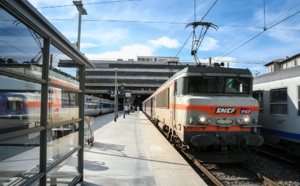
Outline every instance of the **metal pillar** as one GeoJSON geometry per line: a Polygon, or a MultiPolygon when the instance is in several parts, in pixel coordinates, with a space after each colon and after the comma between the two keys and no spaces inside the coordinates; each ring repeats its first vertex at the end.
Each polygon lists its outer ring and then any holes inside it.
{"type": "Polygon", "coordinates": [[[115,68],[115,90],[114,105],[115,105],[114,110],[115,114],[114,115],[114,121],[116,122],[118,115],[118,90],[117,86],[118,88],[117,81],[117,68],[115,68]]]}

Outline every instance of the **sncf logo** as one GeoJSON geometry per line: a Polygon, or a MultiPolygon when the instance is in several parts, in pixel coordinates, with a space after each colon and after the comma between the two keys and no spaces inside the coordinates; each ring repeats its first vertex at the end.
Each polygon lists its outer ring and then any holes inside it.
{"type": "Polygon", "coordinates": [[[235,114],[236,112],[236,108],[216,108],[215,113],[218,114],[235,114]]]}
{"type": "Polygon", "coordinates": [[[240,112],[242,113],[240,114],[251,114],[252,112],[252,110],[247,108],[241,108],[240,112]]]}

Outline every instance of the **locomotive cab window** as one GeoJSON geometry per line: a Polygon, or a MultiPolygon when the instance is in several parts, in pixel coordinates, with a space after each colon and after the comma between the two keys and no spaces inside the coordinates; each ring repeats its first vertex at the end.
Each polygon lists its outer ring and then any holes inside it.
{"type": "Polygon", "coordinates": [[[188,78],[190,79],[189,80],[188,93],[194,94],[195,93],[216,93],[217,91],[217,78],[215,77],[208,77],[196,76],[192,76],[188,78]]]}
{"type": "Polygon", "coordinates": [[[225,93],[249,93],[250,81],[250,79],[248,78],[241,78],[232,77],[228,78],[225,78],[225,93]]]}
{"type": "Polygon", "coordinates": [[[250,92],[250,85],[251,79],[249,78],[229,77],[218,77],[198,76],[191,76],[190,78],[189,76],[188,87],[188,93],[192,94],[199,93],[204,94],[202,93],[213,94],[221,94],[225,93],[234,94],[249,94],[250,92]]]}

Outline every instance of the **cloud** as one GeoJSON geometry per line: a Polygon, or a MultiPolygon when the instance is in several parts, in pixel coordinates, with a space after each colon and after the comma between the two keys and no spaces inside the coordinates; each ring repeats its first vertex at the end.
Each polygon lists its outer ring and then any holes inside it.
{"type": "Polygon", "coordinates": [[[110,59],[114,60],[119,59],[137,59],[137,56],[150,56],[152,55],[154,50],[150,47],[145,45],[136,44],[132,44],[134,45],[126,45],[122,47],[121,48],[119,51],[111,51],[98,54],[86,54],[86,56],[90,59],[110,59]]]}
{"type": "Polygon", "coordinates": [[[199,49],[201,51],[208,51],[213,50],[219,47],[218,42],[216,39],[209,37],[205,37],[199,49]]]}
{"type": "Polygon", "coordinates": [[[167,37],[161,37],[156,40],[149,40],[149,43],[155,47],[159,47],[163,46],[161,47],[172,48],[176,48],[180,46],[180,45],[179,41],[175,39],[171,39],[167,37]]]}
{"type": "Polygon", "coordinates": [[[80,47],[81,49],[86,48],[99,47],[99,45],[92,43],[80,43],[80,47]]]}

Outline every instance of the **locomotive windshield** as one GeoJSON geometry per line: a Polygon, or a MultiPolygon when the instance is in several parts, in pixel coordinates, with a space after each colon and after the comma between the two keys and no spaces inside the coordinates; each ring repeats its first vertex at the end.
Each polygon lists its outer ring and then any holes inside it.
{"type": "Polygon", "coordinates": [[[231,94],[249,94],[250,90],[251,84],[250,85],[251,80],[250,78],[232,77],[219,77],[195,76],[191,76],[189,77],[188,78],[188,89],[187,93],[194,94],[201,93],[201,94],[205,93],[214,94],[224,94],[222,93],[231,94]]]}

